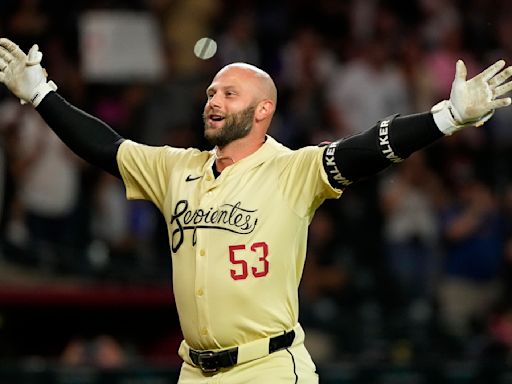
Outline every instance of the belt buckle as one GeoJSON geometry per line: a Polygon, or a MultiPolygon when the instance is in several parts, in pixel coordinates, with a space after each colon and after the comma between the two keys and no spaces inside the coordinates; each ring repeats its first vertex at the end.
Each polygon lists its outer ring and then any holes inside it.
{"type": "Polygon", "coordinates": [[[219,368],[217,367],[209,368],[205,366],[205,363],[208,364],[208,359],[214,356],[216,354],[212,351],[203,351],[198,354],[198,364],[202,371],[206,373],[210,373],[217,372],[219,368]]]}

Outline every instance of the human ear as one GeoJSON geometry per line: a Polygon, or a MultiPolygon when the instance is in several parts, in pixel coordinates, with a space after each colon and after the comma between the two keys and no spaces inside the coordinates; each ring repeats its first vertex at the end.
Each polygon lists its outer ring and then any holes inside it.
{"type": "Polygon", "coordinates": [[[274,111],[274,103],[270,100],[267,99],[262,101],[258,104],[256,108],[255,115],[256,120],[263,120],[269,117],[271,117],[274,111]]]}

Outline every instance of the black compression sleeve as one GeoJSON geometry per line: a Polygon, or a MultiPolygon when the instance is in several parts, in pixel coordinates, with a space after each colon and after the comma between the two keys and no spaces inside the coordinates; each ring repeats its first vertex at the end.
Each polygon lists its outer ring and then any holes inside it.
{"type": "Polygon", "coordinates": [[[430,112],[422,113],[395,118],[390,128],[390,139],[391,145],[394,149],[396,154],[400,157],[404,159],[411,155],[412,153],[425,147],[431,144],[438,139],[444,136],[437,126],[434,121],[433,116],[430,112]]]}
{"type": "Polygon", "coordinates": [[[370,176],[382,170],[391,164],[400,162],[414,152],[427,146],[443,136],[442,132],[437,127],[430,112],[400,117],[395,116],[381,120],[376,126],[362,133],[330,144],[325,150],[323,164],[332,186],[338,188],[343,188],[362,178],[370,176]]]}
{"type": "Polygon", "coordinates": [[[36,109],[49,126],[66,145],[75,153],[86,161],[101,168],[113,175],[119,178],[121,177],[118,167],[116,157],[119,146],[124,139],[105,123],[75,107],[70,104],[55,92],[50,92],[41,102],[36,109]]]}

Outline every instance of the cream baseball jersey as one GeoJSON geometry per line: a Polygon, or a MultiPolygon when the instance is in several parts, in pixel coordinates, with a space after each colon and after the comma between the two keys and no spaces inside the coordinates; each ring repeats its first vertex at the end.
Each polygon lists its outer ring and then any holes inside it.
{"type": "Polygon", "coordinates": [[[149,199],[160,209],[166,220],[172,257],[173,287],[181,327],[185,340],[190,347],[200,350],[228,348],[262,338],[279,334],[294,327],[298,321],[298,288],[305,260],[308,226],[317,207],[327,198],[338,198],[342,192],[330,186],[322,164],[323,148],[311,146],[292,151],[268,136],[266,142],[255,153],[228,167],[215,179],[212,168],[216,152],[168,147],[151,147],[127,140],[121,144],[117,157],[118,165],[126,187],[127,199],[149,199]]]}

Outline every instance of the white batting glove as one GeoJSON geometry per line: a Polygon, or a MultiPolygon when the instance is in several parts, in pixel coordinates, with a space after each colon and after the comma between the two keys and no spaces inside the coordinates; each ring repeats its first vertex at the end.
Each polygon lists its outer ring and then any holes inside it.
{"type": "Polygon", "coordinates": [[[466,80],[467,72],[466,66],[462,60],[458,60],[456,64],[456,72],[454,81],[453,81],[449,100],[442,101],[434,106],[431,110],[436,124],[441,131],[446,135],[450,135],[464,127],[469,126],[479,126],[486,122],[494,113],[495,109],[507,106],[511,104],[511,97],[497,98],[512,90],[512,81],[505,82],[512,74],[512,65],[503,70],[505,64],[505,60],[500,60],[470,80],[466,80]]]}
{"type": "Polygon", "coordinates": [[[0,82],[6,85],[9,90],[15,95],[20,98],[22,104],[31,103],[36,107],[51,90],[55,91],[58,87],[51,81],[47,81],[47,76],[46,72],[41,65],[42,55],[37,45],[33,45],[27,55],[13,42],[5,38],[0,38],[0,82]]]}

